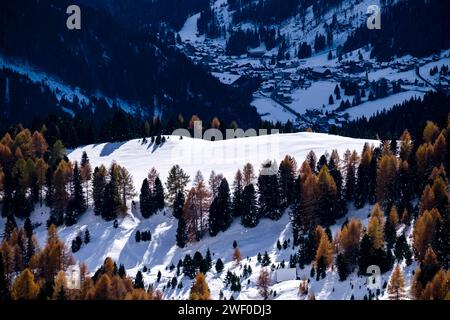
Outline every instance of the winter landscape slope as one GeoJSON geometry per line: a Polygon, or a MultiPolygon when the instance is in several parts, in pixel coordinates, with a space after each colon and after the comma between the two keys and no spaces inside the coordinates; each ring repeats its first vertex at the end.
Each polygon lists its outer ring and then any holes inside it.
{"type": "MultiPolygon", "coordinates": [[[[88,154],[93,167],[103,164],[108,166],[114,161],[126,167],[134,177],[135,186],[139,186],[147,175],[151,167],[155,167],[159,171],[162,181],[166,180],[168,172],[173,165],[177,164],[193,178],[198,170],[202,171],[205,177],[213,170],[217,173],[222,173],[231,183],[237,170],[249,162],[257,169],[267,159],[275,160],[279,163],[287,154],[297,158],[299,163],[303,162],[307,155],[312,149],[319,156],[326,152],[330,153],[336,148],[341,156],[348,149],[360,152],[366,140],[341,137],[325,134],[303,132],[291,134],[269,135],[211,142],[205,140],[185,138],[181,139],[177,136],[169,136],[165,143],[158,147],[149,142],[143,143],[139,140],[91,145],[75,149],[69,155],[69,159],[79,161],[84,151],[88,154]]],[[[378,145],[377,141],[372,140],[371,143],[378,145]]]]}
{"type": "MultiPolygon", "coordinates": [[[[219,299],[221,290],[225,298],[246,299],[259,299],[256,283],[261,264],[256,261],[258,253],[268,252],[273,263],[277,266],[283,261],[288,265],[290,255],[298,252],[291,246],[292,231],[288,212],[278,221],[263,219],[256,228],[246,229],[236,219],[229,230],[214,237],[207,236],[198,242],[189,244],[183,249],[178,248],[175,243],[177,220],[172,216],[171,209],[167,208],[149,219],[143,219],[138,209],[130,204],[131,209],[125,217],[119,220],[119,228],[114,228],[112,222],[106,222],[89,210],[83,215],[75,226],[59,228],[59,234],[68,247],[78,234],[88,229],[91,235],[91,241],[74,254],[78,261],[85,263],[93,274],[107,256],[124,265],[131,276],[146,267],[147,271],[143,273],[145,282],[163,291],[165,299],[188,299],[192,280],[182,275],[178,276],[178,281],[183,283],[183,288],[163,289],[176,274],[176,270],[170,270],[169,265],[175,265],[187,254],[193,255],[197,250],[204,255],[209,247],[214,264],[220,257],[225,265],[225,271],[219,274],[213,269],[206,275],[213,299],[219,299]],[[228,270],[241,274],[243,264],[250,265],[254,273],[247,279],[241,280],[242,288],[240,293],[233,293],[222,284],[228,270]],[[233,241],[237,241],[243,258],[242,266],[236,266],[232,259],[233,241]],[[136,243],[135,236],[137,230],[151,230],[152,241],[136,243]],[[278,250],[276,244],[279,239],[282,244],[286,239],[289,243],[286,249],[278,250]],[[157,273],[161,271],[161,280],[157,283],[157,273]]],[[[151,167],[156,167],[162,179],[166,179],[167,172],[172,165],[179,164],[192,178],[199,167],[205,176],[212,170],[223,174],[231,182],[235,172],[248,161],[258,168],[261,162],[268,158],[280,161],[287,154],[294,156],[300,163],[311,149],[318,155],[337,149],[341,155],[346,149],[361,151],[365,142],[378,146],[378,141],[354,139],[315,133],[297,133],[299,134],[272,135],[213,142],[187,138],[181,140],[176,136],[169,136],[162,146],[155,148],[151,144],[136,140],[120,143],[108,143],[77,148],[69,153],[70,161],[79,161],[84,150],[88,153],[92,166],[104,165],[109,166],[113,160],[126,167],[133,176],[135,187],[139,186],[151,167]],[[277,150],[273,153],[267,145],[277,145],[277,150]],[[216,161],[208,161],[214,157],[216,161]]],[[[326,279],[317,281],[312,277],[310,290],[315,293],[317,299],[362,299],[368,292],[365,283],[366,277],[353,274],[344,282],[340,282],[336,270],[329,270],[326,279]]],[[[276,294],[275,299],[306,299],[298,294],[299,280],[276,283],[272,273],[272,289],[276,294]]],[[[36,228],[35,233],[41,245],[45,243],[46,231],[45,223],[49,216],[49,208],[41,207],[32,212],[31,219],[36,228]]],[[[371,206],[356,210],[351,206],[346,218],[339,219],[331,229],[333,235],[348,217],[357,217],[367,226],[371,206]]],[[[404,269],[406,281],[409,286],[415,264],[404,269]]],[[[309,279],[311,266],[307,266],[298,272],[301,278],[309,279]]],[[[383,275],[383,282],[388,280],[389,272],[383,275]]],[[[5,221],[0,219],[0,230],[5,221]]],[[[24,223],[18,219],[18,224],[24,223]]]]}

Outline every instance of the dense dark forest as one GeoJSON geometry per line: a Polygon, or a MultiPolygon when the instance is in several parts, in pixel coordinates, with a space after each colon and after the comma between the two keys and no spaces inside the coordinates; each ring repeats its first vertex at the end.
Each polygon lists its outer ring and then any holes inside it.
{"type": "Polygon", "coordinates": [[[93,7],[103,9],[111,14],[117,20],[128,25],[142,26],[143,25],[149,25],[156,28],[161,24],[167,24],[174,29],[179,31],[188,17],[193,14],[208,8],[210,4],[210,0],[99,0],[95,1],[87,0],[79,0],[79,2],[93,7]]]}
{"type": "Polygon", "coordinates": [[[280,5],[280,2],[276,0],[261,0],[257,1],[247,0],[230,0],[228,2],[231,10],[236,10],[233,16],[233,21],[236,23],[249,21],[264,25],[268,25],[281,22],[298,14],[304,15],[308,7],[312,5],[315,17],[319,17],[329,9],[339,4],[343,0],[320,0],[316,1],[308,0],[287,0],[283,1],[283,5],[280,5]]]}
{"type": "MultiPolygon", "coordinates": [[[[69,101],[64,97],[58,98],[56,92],[43,83],[35,83],[26,76],[5,68],[0,70],[0,113],[2,117],[0,124],[0,132],[8,131],[13,132],[16,124],[20,123],[34,130],[39,130],[44,124],[48,129],[47,137],[51,143],[61,138],[70,147],[107,141],[121,141],[148,136],[155,136],[172,133],[176,128],[188,128],[192,125],[190,119],[194,116],[202,121],[205,129],[210,128],[212,120],[217,116],[214,108],[207,113],[199,113],[198,117],[192,109],[182,110],[178,113],[169,114],[162,119],[158,116],[148,115],[138,110],[124,110],[114,102],[108,102],[103,98],[89,97],[87,101],[81,101],[76,97],[69,101]],[[199,117],[202,114],[207,116],[199,117]]],[[[228,120],[220,118],[221,131],[230,126],[238,127],[238,123],[233,120],[228,120]]],[[[274,125],[257,120],[255,123],[259,126],[270,128],[274,125]]],[[[285,127],[290,131],[292,124],[287,125],[275,124],[278,128],[285,127]]]]}
{"type": "Polygon", "coordinates": [[[407,128],[411,135],[415,138],[420,138],[426,123],[425,119],[433,121],[442,126],[446,123],[448,113],[450,109],[450,96],[440,92],[436,93],[430,92],[425,95],[423,99],[412,99],[394,107],[387,111],[385,110],[376,114],[368,119],[364,117],[346,124],[343,124],[342,127],[336,128],[336,133],[340,135],[352,137],[367,138],[395,139],[401,135],[403,128],[407,128]]]}
{"type": "Polygon", "coordinates": [[[147,116],[153,116],[155,110],[162,111],[165,117],[189,110],[188,118],[194,113],[205,118],[219,117],[230,123],[234,120],[243,125],[253,126],[258,122],[258,116],[255,109],[250,107],[251,93],[243,89],[236,89],[222,85],[205,70],[192,64],[188,58],[174,47],[176,39],[175,34],[169,31],[161,32],[157,37],[145,30],[119,25],[109,16],[101,11],[93,11],[87,7],[82,9],[82,30],[70,31],[66,28],[66,18],[65,9],[71,3],[67,1],[50,1],[33,2],[20,0],[16,1],[1,2],[1,20],[2,20],[0,53],[7,56],[40,68],[44,71],[56,76],[68,84],[79,87],[89,95],[99,92],[114,99],[119,97],[142,106],[142,113],[147,116]]]}
{"type": "Polygon", "coordinates": [[[261,27],[258,29],[236,30],[231,32],[226,44],[226,55],[237,55],[246,54],[250,48],[255,48],[263,44],[264,44],[267,50],[271,50],[278,45],[280,45],[285,49],[286,40],[284,36],[280,35],[278,31],[274,28],[269,28],[261,27]]]}
{"type": "Polygon", "coordinates": [[[381,30],[371,31],[364,25],[360,26],[353,34],[349,36],[343,47],[344,51],[350,51],[361,47],[369,43],[374,47],[371,56],[383,61],[389,60],[394,56],[401,56],[409,54],[416,56],[426,56],[448,47],[450,43],[450,21],[447,16],[450,11],[450,2],[437,0],[419,0],[417,1],[400,1],[385,10],[382,10],[381,18],[382,24],[381,30]]]}

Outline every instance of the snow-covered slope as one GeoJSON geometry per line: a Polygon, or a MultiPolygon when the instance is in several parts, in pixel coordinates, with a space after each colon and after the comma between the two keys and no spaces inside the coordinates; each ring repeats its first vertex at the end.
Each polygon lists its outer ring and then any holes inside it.
{"type": "MultiPolygon", "coordinates": [[[[133,140],[126,142],[109,143],[85,146],[72,151],[69,155],[69,159],[80,161],[83,152],[86,151],[93,167],[103,164],[108,166],[114,161],[126,167],[134,177],[136,187],[140,187],[142,180],[146,177],[149,170],[154,167],[160,172],[160,176],[164,182],[168,172],[173,165],[177,164],[193,178],[198,170],[201,170],[204,176],[208,176],[211,170],[224,175],[231,184],[237,170],[250,161],[257,170],[265,160],[271,159],[279,162],[287,155],[295,156],[300,165],[304,160],[308,152],[312,150],[319,156],[326,152],[330,153],[334,148],[342,155],[347,149],[361,151],[366,140],[349,138],[323,134],[302,132],[293,134],[270,135],[212,142],[198,139],[185,138],[181,139],[177,136],[168,136],[166,142],[158,147],[150,143],[142,144],[142,140],[133,140]]],[[[375,140],[370,143],[379,144],[375,140]]]]}
{"type": "MultiPolygon", "coordinates": [[[[148,271],[143,273],[146,284],[153,284],[155,288],[163,290],[169,280],[176,276],[176,269],[170,270],[171,264],[176,265],[187,254],[193,255],[197,250],[204,255],[209,247],[214,264],[220,257],[225,265],[224,271],[219,274],[213,269],[207,273],[207,279],[213,299],[218,299],[221,291],[227,299],[232,295],[237,299],[260,299],[255,284],[262,265],[256,261],[258,253],[268,252],[273,263],[277,266],[283,261],[288,264],[290,255],[296,253],[298,248],[292,249],[292,230],[287,211],[279,221],[262,219],[256,228],[246,229],[236,219],[226,233],[220,233],[215,237],[206,236],[199,242],[190,244],[184,249],[178,248],[175,243],[177,220],[173,217],[170,209],[165,209],[149,219],[142,219],[137,204],[119,222],[118,228],[94,215],[91,208],[83,215],[75,226],[59,228],[59,234],[68,247],[77,235],[89,229],[91,241],[74,254],[78,261],[86,263],[90,272],[94,272],[103,262],[106,257],[110,257],[119,263],[124,264],[129,275],[133,276],[146,266],[148,271]],[[242,289],[240,293],[233,293],[223,285],[227,269],[241,276],[245,264],[252,266],[253,274],[247,278],[241,278],[242,289]],[[243,259],[240,266],[236,266],[232,259],[233,249],[232,244],[235,239],[238,243],[243,259]],[[150,242],[136,242],[135,234],[138,231],[150,230],[153,238],[150,242]],[[282,244],[286,239],[290,243],[286,249],[278,250],[276,244],[279,239],[282,244]],[[156,282],[159,270],[162,274],[160,282],[156,282]]],[[[172,165],[178,164],[192,176],[200,168],[205,176],[212,170],[223,174],[231,182],[235,171],[247,162],[253,163],[256,169],[265,158],[273,158],[279,161],[286,154],[293,155],[300,164],[311,149],[318,155],[336,148],[341,155],[347,149],[360,151],[366,141],[316,133],[298,133],[292,134],[254,137],[215,142],[170,136],[166,143],[158,148],[134,140],[123,143],[100,144],[81,147],[70,152],[69,157],[71,161],[79,160],[83,151],[88,153],[92,166],[109,165],[113,160],[125,166],[132,174],[137,189],[151,167],[156,166],[162,179],[166,178],[167,172],[172,165]],[[271,144],[276,145],[278,151],[273,154],[266,149],[271,144]]],[[[339,282],[336,270],[329,270],[325,279],[318,281],[311,279],[310,290],[315,293],[317,299],[350,299],[352,295],[356,299],[362,299],[368,292],[365,285],[366,277],[352,274],[346,282],[339,282]]],[[[272,275],[273,284],[271,288],[277,293],[275,299],[306,299],[298,295],[299,279],[275,284],[274,272],[272,275]]],[[[49,215],[49,208],[43,207],[35,210],[31,217],[33,224],[41,224],[34,230],[41,245],[45,242],[46,232],[45,223],[49,215]]],[[[183,282],[183,289],[165,289],[163,292],[166,299],[187,299],[193,281],[180,275],[177,280],[183,282]]],[[[371,206],[358,210],[350,207],[348,216],[338,221],[331,229],[333,236],[347,218],[354,217],[361,219],[366,226],[371,206]]],[[[310,277],[311,266],[307,266],[302,270],[298,270],[301,279],[310,277]]],[[[415,264],[404,269],[407,283],[409,285],[415,264]]],[[[388,280],[389,272],[383,276],[382,283],[388,280]]],[[[0,218],[0,229],[3,229],[4,220],[0,218]]],[[[369,140],[368,143],[378,144],[378,141],[369,140]]]]}

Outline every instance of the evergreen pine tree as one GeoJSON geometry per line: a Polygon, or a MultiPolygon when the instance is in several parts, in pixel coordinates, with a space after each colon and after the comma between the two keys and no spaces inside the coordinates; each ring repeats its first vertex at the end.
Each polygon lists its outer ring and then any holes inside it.
{"type": "Polygon", "coordinates": [[[212,260],[211,253],[208,247],[206,254],[205,259],[205,260],[207,264],[208,268],[208,270],[211,269],[212,265],[212,260]]]}
{"type": "Polygon", "coordinates": [[[226,178],[222,179],[222,180],[218,189],[217,196],[213,201],[210,207],[209,222],[209,229],[210,235],[215,236],[218,232],[227,230],[231,224],[232,220],[231,206],[230,193],[229,187],[226,178]]]}
{"type": "Polygon", "coordinates": [[[220,232],[221,222],[222,224],[220,213],[220,207],[218,203],[218,199],[216,197],[212,202],[209,209],[209,234],[214,237],[215,236],[220,232]]]}
{"type": "Polygon", "coordinates": [[[88,206],[89,200],[89,182],[92,178],[92,171],[89,159],[87,153],[84,151],[82,155],[81,163],[80,165],[80,169],[81,179],[85,186],[86,203],[86,207],[88,206]]]}
{"type": "Polygon", "coordinates": [[[410,249],[405,236],[403,233],[400,237],[398,237],[394,247],[394,253],[396,258],[398,262],[400,262],[405,258],[407,259],[410,254],[410,249]]]}
{"type": "Polygon", "coordinates": [[[244,189],[243,182],[243,178],[242,174],[240,170],[238,170],[235,176],[235,179],[233,185],[233,196],[231,208],[233,217],[237,217],[241,216],[243,208],[243,187],[244,189]]]}
{"type": "Polygon", "coordinates": [[[259,222],[259,216],[257,204],[256,193],[252,183],[244,188],[243,195],[243,207],[241,219],[241,224],[247,228],[251,228],[257,226],[259,222]]]}
{"type": "MultiPolygon", "coordinates": [[[[52,212],[52,216],[56,225],[61,225],[64,221],[64,214],[68,206],[69,200],[69,195],[67,185],[69,182],[71,174],[71,168],[70,163],[66,162],[65,160],[61,160],[56,169],[53,175],[53,185],[54,189],[53,191],[52,212]]],[[[75,204],[73,203],[71,204],[68,219],[69,223],[76,223],[76,217],[75,204]]]]}
{"type": "Polygon", "coordinates": [[[105,193],[107,171],[105,167],[103,166],[99,166],[101,167],[97,167],[94,169],[93,180],[93,188],[92,192],[94,205],[94,212],[96,215],[100,215],[102,213],[105,193]]]}
{"type": "Polygon", "coordinates": [[[336,258],[336,265],[338,270],[339,280],[341,281],[345,281],[347,278],[349,274],[349,268],[347,264],[347,262],[342,253],[339,253],[336,258]]]}
{"type": "Polygon", "coordinates": [[[221,273],[223,271],[224,267],[224,265],[221,259],[219,258],[216,263],[215,268],[217,272],[217,273],[221,273]]]}
{"type": "Polygon", "coordinates": [[[174,202],[173,205],[173,214],[176,219],[180,219],[181,218],[183,213],[183,209],[185,201],[184,193],[180,191],[181,192],[178,192],[174,202]]]}
{"type": "Polygon", "coordinates": [[[192,259],[190,255],[188,254],[187,254],[184,259],[183,262],[183,271],[184,275],[190,277],[188,278],[194,279],[196,270],[192,259]]]}
{"type": "Polygon", "coordinates": [[[91,238],[90,233],[88,229],[85,230],[84,239],[84,243],[87,244],[91,241],[91,238]]]}
{"type": "Polygon", "coordinates": [[[154,180],[153,197],[154,206],[156,210],[160,210],[164,209],[165,204],[164,201],[164,189],[160,179],[158,178],[160,177],[156,177],[155,182],[154,180]]]}
{"type": "Polygon", "coordinates": [[[28,217],[27,217],[24,223],[24,229],[26,237],[29,239],[32,237],[33,233],[33,229],[30,218],[28,217]]]}
{"type": "Polygon", "coordinates": [[[11,236],[13,231],[17,228],[17,225],[13,214],[8,214],[6,218],[6,221],[4,226],[4,230],[3,237],[5,240],[9,240],[11,236]]]}
{"type": "Polygon", "coordinates": [[[262,258],[261,264],[263,267],[267,267],[270,266],[271,262],[271,260],[267,252],[268,251],[266,251],[262,258]]]}
{"type": "MultiPolygon", "coordinates": [[[[278,179],[277,175],[260,174],[258,178],[258,185],[259,199],[258,199],[260,215],[261,217],[265,217],[273,220],[277,220],[281,218],[282,213],[280,199],[280,191],[278,179]]],[[[263,164],[263,170],[271,170],[272,164],[273,162],[269,161],[263,164]]]]}
{"type": "Polygon", "coordinates": [[[150,217],[152,215],[153,211],[153,200],[148,181],[148,179],[144,179],[141,187],[140,194],[140,209],[142,217],[146,219],[150,217]]]}
{"type": "Polygon", "coordinates": [[[281,205],[284,207],[286,207],[293,203],[294,199],[295,175],[296,168],[296,164],[295,159],[289,156],[285,156],[284,160],[280,164],[278,172],[280,185],[281,205]]]}
{"type": "Polygon", "coordinates": [[[372,149],[366,144],[364,147],[364,149],[360,164],[358,168],[357,179],[355,194],[355,204],[356,208],[362,208],[366,203],[369,197],[369,183],[368,185],[369,179],[370,165],[372,158],[372,149]]]}
{"type": "Polygon", "coordinates": [[[143,276],[141,271],[138,271],[135,278],[134,283],[134,288],[140,289],[144,289],[145,287],[143,279],[143,276]]]}
{"type": "Polygon", "coordinates": [[[117,182],[115,178],[111,177],[111,179],[106,185],[104,194],[104,198],[102,202],[102,206],[101,215],[106,221],[111,221],[116,219],[118,215],[121,210],[122,204],[118,190],[118,186],[117,182]]]}
{"type": "Polygon", "coordinates": [[[184,193],[186,187],[189,181],[189,177],[177,164],[170,169],[166,184],[168,198],[169,202],[173,204],[178,193],[180,192],[184,193]]]}
{"type": "Polygon", "coordinates": [[[0,254],[0,301],[9,300],[10,298],[10,296],[8,282],[5,271],[5,266],[3,260],[3,256],[4,255],[0,254]]]}
{"type": "Polygon", "coordinates": [[[138,229],[135,235],[135,239],[138,244],[140,242],[142,237],[141,238],[141,233],[138,229]]]}
{"type": "Polygon", "coordinates": [[[85,200],[80,171],[77,162],[75,163],[72,175],[71,194],[71,199],[70,199],[66,216],[66,224],[70,226],[74,224],[78,221],[79,216],[85,212],[87,208],[86,205],[86,200],[85,200]]]}
{"type": "Polygon", "coordinates": [[[188,234],[186,222],[183,216],[180,216],[178,220],[178,225],[176,233],[176,243],[178,247],[183,248],[184,248],[188,241],[188,234]]]}

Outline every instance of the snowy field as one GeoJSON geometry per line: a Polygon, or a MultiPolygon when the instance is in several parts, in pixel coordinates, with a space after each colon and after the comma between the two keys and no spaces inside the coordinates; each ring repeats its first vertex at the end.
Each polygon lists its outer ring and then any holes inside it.
{"type": "Polygon", "coordinates": [[[270,98],[259,95],[255,95],[251,105],[256,107],[258,112],[263,120],[285,123],[289,120],[294,124],[296,120],[296,116],[292,113],[287,111],[279,104],[270,98]]]}
{"type": "Polygon", "coordinates": [[[426,94],[423,92],[415,91],[406,91],[391,95],[385,98],[378,99],[373,101],[369,101],[365,102],[360,105],[345,110],[345,112],[349,114],[349,120],[354,120],[360,118],[364,116],[368,118],[373,115],[384,110],[390,110],[394,106],[400,104],[413,98],[421,98],[426,94]]]}
{"type": "MultiPolygon", "coordinates": [[[[80,161],[83,152],[86,151],[93,167],[103,164],[108,166],[114,161],[126,167],[133,176],[136,188],[140,187],[149,170],[154,167],[159,171],[162,182],[166,180],[168,172],[173,165],[177,164],[190,175],[192,180],[199,168],[206,178],[213,169],[217,173],[222,173],[231,184],[237,169],[242,168],[247,162],[252,163],[257,172],[261,164],[268,159],[275,160],[279,163],[287,154],[296,158],[299,165],[305,160],[307,153],[313,149],[318,157],[326,152],[330,153],[336,148],[341,156],[347,149],[361,151],[366,140],[349,138],[325,134],[302,132],[304,133],[270,135],[212,142],[199,139],[186,138],[181,139],[176,136],[169,136],[164,145],[156,146],[150,143],[142,144],[142,140],[133,140],[126,142],[119,142],[90,145],[73,150],[69,155],[71,161],[80,161]]],[[[378,141],[370,140],[369,143],[378,144],[378,141]]]]}

